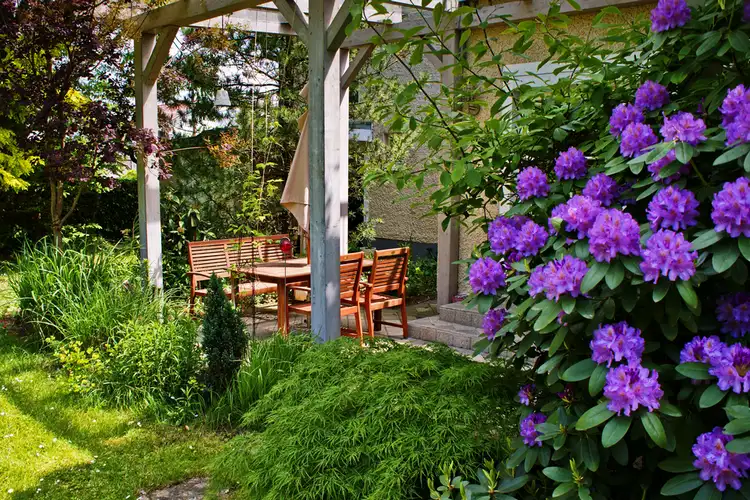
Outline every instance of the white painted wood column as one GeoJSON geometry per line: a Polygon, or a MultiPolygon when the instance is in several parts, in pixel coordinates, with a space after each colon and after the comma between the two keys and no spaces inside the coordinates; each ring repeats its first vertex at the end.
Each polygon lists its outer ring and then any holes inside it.
{"type": "Polygon", "coordinates": [[[341,247],[341,186],[342,162],[340,149],[341,107],[341,71],[340,50],[331,51],[327,49],[326,30],[334,15],[339,2],[335,0],[309,0],[309,22],[310,34],[308,46],[310,75],[309,136],[310,199],[311,273],[311,298],[312,304],[311,325],[312,331],[322,342],[336,339],[340,334],[340,285],[339,258],[341,247]]]}
{"type": "MultiPolygon", "coordinates": [[[[137,166],[140,242],[140,257],[147,262],[149,279],[152,284],[159,288],[163,288],[162,236],[160,218],[160,189],[158,171],[154,163],[154,158],[139,154],[137,166]]],[[[151,130],[158,137],[158,118],[157,83],[148,81],[145,74],[152,53],[156,45],[156,35],[143,33],[140,39],[135,41],[135,87],[136,109],[136,127],[151,130]]]]}

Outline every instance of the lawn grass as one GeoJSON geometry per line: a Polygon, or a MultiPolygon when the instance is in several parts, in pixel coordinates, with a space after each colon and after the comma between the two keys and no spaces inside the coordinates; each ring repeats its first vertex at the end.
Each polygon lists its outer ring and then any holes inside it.
{"type": "Polygon", "coordinates": [[[177,427],[139,421],[137,416],[130,411],[90,407],[68,392],[66,384],[54,372],[46,356],[30,351],[17,339],[7,334],[0,325],[0,499],[21,499],[25,498],[95,500],[137,498],[140,490],[147,490],[206,474],[205,467],[223,446],[223,439],[215,433],[198,428],[177,427]]]}

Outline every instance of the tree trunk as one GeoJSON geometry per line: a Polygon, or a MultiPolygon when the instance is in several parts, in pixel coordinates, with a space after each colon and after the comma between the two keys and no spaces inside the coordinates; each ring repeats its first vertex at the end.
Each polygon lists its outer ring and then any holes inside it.
{"type": "Polygon", "coordinates": [[[63,243],[62,227],[63,223],[63,185],[61,181],[50,180],[51,201],[50,205],[51,223],[51,227],[54,243],[57,248],[61,250],[63,243]]]}

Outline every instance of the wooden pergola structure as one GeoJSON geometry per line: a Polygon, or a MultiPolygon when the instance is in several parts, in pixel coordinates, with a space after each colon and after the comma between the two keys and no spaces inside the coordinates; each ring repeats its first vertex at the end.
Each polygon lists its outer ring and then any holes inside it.
{"type": "MultiPolygon", "coordinates": [[[[485,24],[499,24],[509,20],[532,19],[548,9],[552,0],[518,0],[478,9],[471,23],[460,23],[454,20],[448,25],[436,27],[428,25],[432,16],[400,22],[401,8],[430,9],[441,2],[446,12],[456,9],[460,0],[383,0],[391,15],[370,18],[374,22],[388,20],[392,23],[380,29],[359,30],[347,37],[345,30],[352,18],[353,0],[178,0],[132,18],[139,33],[135,41],[136,126],[158,132],[157,80],[179,29],[183,27],[205,27],[231,25],[249,31],[276,34],[296,35],[308,46],[309,54],[309,150],[312,317],[311,329],[323,342],[337,337],[340,330],[339,255],[347,250],[349,86],[372,53],[376,39],[388,41],[402,38],[407,29],[412,36],[431,35],[436,29],[454,36],[447,36],[456,54],[461,31],[485,24]],[[350,49],[359,48],[354,59],[350,61],[350,49]]],[[[162,262],[159,179],[151,157],[138,157],[138,181],[141,257],[148,262],[150,280],[158,287],[162,286],[162,262]]],[[[454,222],[444,231],[440,227],[438,242],[438,303],[447,303],[457,290],[458,229],[454,222]]],[[[427,57],[441,73],[442,84],[450,86],[454,83],[453,56],[434,53],[427,57]]],[[[648,2],[644,0],[579,0],[582,11],[596,10],[609,5],[629,5],[648,2]]],[[[575,10],[566,2],[560,8],[564,12],[575,10]]]]}

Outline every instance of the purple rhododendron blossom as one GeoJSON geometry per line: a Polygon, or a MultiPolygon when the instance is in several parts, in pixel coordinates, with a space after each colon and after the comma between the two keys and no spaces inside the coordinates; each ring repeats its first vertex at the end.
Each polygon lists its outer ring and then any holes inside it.
{"type": "Polygon", "coordinates": [[[726,450],[726,444],[734,439],[733,436],[724,434],[721,427],[715,427],[712,431],[700,435],[691,449],[696,459],[692,464],[700,470],[700,478],[704,481],[712,480],[718,490],[722,492],[726,490],[727,485],[738,491],[742,486],[741,478],[746,478],[748,469],[750,469],[750,457],[746,454],[733,453],[726,450]]]}
{"type": "Polygon", "coordinates": [[[481,293],[487,295],[495,295],[498,289],[505,286],[505,273],[500,263],[488,257],[484,257],[479,259],[472,264],[469,270],[469,282],[473,292],[477,294],[481,293]]]}
{"type": "Polygon", "coordinates": [[[746,0],[745,1],[743,5],[743,10],[742,21],[746,23],[750,22],[750,1],[746,0]]]}
{"type": "Polygon", "coordinates": [[[732,335],[733,337],[738,338],[743,336],[750,332],[750,293],[744,292],[739,292],[722,297],[719,301],[716,313],[718,319],[721,324],[721,331],[732,335]]]}
{"type": "Polygon", "coordinates": [[[567,383],[562,391],[555,393],[563,402],[568,403],[573,402],[574,398],[574,385],[570,383],[567,383]]]}
{"type": "Polygon", "coordinates": [[[698,256],[697,252],[692,250],[692,244],[684,239],[684,234],[662,229],[653,234],[646,243],[646,248],[642,253],[643,260],[639,266],[644,273],[644,280],[650,282],[657,283],[660,276],[667,277],[670,281],[687,280],[695,274],[695,260],[698,256]]]}
{"type": "Polygon", "coordinates": [[[574,147],[570,147],[567,151],[561,152],[556,160],[554,169],[557,176],[560,180],[573,179],[580,179],[586,175],[586,159],[584,153],[574,147]]]}
{"type": "Polygon", "coordinates": [[[610,127],[610,132],[614,137],[619,137],[627,126],[632,123],[642,123],[645,119],[642,110],[638,107],[631,104],[622,103],[614,108],[609,121],[610,127]]]}
{"type": "Polygon", "coordinates": [[[576,195],[566,203],[558,206],[552,211],[552,216],[561,218],[567,224],[566,229],[569,231],[577,231],[579,240],[584,238],[593,225],[598,215],[603,211],[600,202],[586,196],[576,195]]]}
{"type": "Polygon", "coordinates": [[[629,326],[625,321],[614,324],[604,325],[600,325],[598,329],[594,331],[593,339],[590,343],[590,348],[592,352],[592,360],[599,364],[606,363],[609,368],[613,361],[618,362],[624,360],[632,364],[639,364],[645,347],[645,342],[641,335],[641,330],[629,326]]]}
{"type": "Polygon", "coordinates": [[[623,412],[627,417],[641,406],[648,408],[650,412],[660,407],[660,400],[664,394],[658,381],[658,374],[655,370],[651,371],[637,364],[619,366],[610,370],[607,375],[604,390],[604,396],[610,399],[607,408],[619,415],[623,412]]]}
{"type": "Polygon", "coordinates": [[[587,183],[582,192],[583,195],[592,199],[600,202],[602,206],[608,207],[617,199],[620,193],[620,188],[616,181],[607,175],[602,173],[600,173],[592,177],[587,183]]]}
{"type": "Polygon", "coordinates": [[[731,389],[737,394],[750,392],[750,348],[744,346],[740,344],[735,344],[722,350],[721,356],[712,360],[712,365],[709,369],[709,374],[716,376],[718,380],[717,384],[721,390],[725,391],[731,389]]]}
{"type": "Polygon", "coordinates": [[[517,175],[517,192],[520,200],[525,200],[534,197],[545,197],[549,192],[549,185],[545,173],[537,167],[532,166],[524,169],[517,175]]]}
{"type": "Polygon", "coordinates": [[[680,363],[697,362],[710,364],[722,356],[722,351],[727,347],[717,336],[703,337],[696,336],[690,341],[685,344],[680,354],[680,363]]]}
{"type": "Polygon", "coordinates": [[[626,157],[634,157],[638,156],[647,148],[657,143],[658,139],[650,126],[642,123],[631,123],[625,129],[622,134],[620,148],[621,154],[626,157]]]}
{"type": "Polygon", "coordinates": [[[586,263],[582,260],[566,254],[562,259],[549,262],[544,269],[543,275],[544,290],[547,298],[550,300],[558,301],[560,296],[567,293],[572,297],[578,297],[580,294],[580,286],[583,278],[589,270],[586,263]]]}
{"type": "Polygon", "coordinates": [[[520,426],[520,434],[523,439],[524,444],[531,447],[536,446],[542,446],[542,443],[537,438],[542,434],[535,429],[535,425],[546,422],[547,418],[544,414],[538,413],[532,413],[522,420],[520,426]]]}
{"type": "Polygon", "coordinates": [[[711,216],[717,232],[724,231],[734,238],[741,236],[750,237],[750,188],[748,179],[744,177],[740,177],[734,182],[728,182],[723,185],[723,189],[715,195],[712,204],[713,210],[711,216]]]}
{"type": "Polygon", "coordinates": [[[651,224],[651,229],[655,231],[660,228],[677,230],[686,229],[697,224],[696,218],[699,214],[698,210],[699,204],[695,196],[692,191],[678,188],[673,185],[659,191],[649,203],[647,211],[647,217],[651,224]]]}
{"type": "Polygon", "coordinates": [[[670,100],[668,91],[666,87],[654,81],[648,80],[637,89],[635,97],[635,105],[641,109],[652,110],[658,109],[668,104],[670,100]]]}
{"type": "Polygon", "coordinates": [[[530,220],[526,217],[517,215],[512,217],[499,216],[489,224],[488,231],[488,240],[492,251],[498,255],[502,255],[515,248],[518,232],[525,223],[530,220]]]}
{"type": "Polygon", "coordinates": [[[533,270],[530,274],[527,284],[529,291],[530,296],[535,296],[543,292],[545,288],[545,281],[544,272],[546,266],[540,265],[533,270]]]}
{"type": "Polygon", "coordinates": [[[722,114],[722,126],[726,132],[726,145],[729,146],[741,143],[750,142],[750,89],[746,89],[744,85],[740,85],[729,90],[719,109],[722,114]]]}
{"type": "Polygon", "coordinates": [[[630,214],[614,209],[606,209],[599,214],[588,233],[589,241],[589,250],[596,260],[600,262],[609,262],[617,255],[638,255],[640,251],[639,235],[640,231],[639,225],[630,214]]]}
{"type": "Polygon", "coordinates": [[[660,131],[665,140],[683,142],[690,144],[694,146],[701,142],[707,140],[703,133],[707,127],[701,118],[696,118],[690,113],[684,112],[680,112],[669,118],[665,117],[663,125],[660,131]]]}
{"type": "Polygon", "coordinates": [[[691,18],[691,12],[686,0],[658,0],[657,7],[652,10],[650,15],[652,32],[662,32],[683,26],[689,22],[691,18]]]}
{"type": "Polygon", "coordinates": [[[687,175],[690,170],[688,165],[684,164],[676,173],[666,177],[661,177],[660,173],[662,169],[676,160],[676,152],[672,149],[667,155],[659,159],[648,165],[648,170],[652,175],[652,179],[658,182],[661,182],[668,185],[680,179],[683,175],[687,175]]]}
{"type": "Polygon", "coordinates": [[[534,392],[536,387],[535,384],[529,384],[521,387],[518,393],[518,396],[521,403],[526,406],[530,406],[531,402],[534,398],[534,392]]]}
{"type": "Polygon", "coordinates": [[[541,248],[545,245],[548,239],[548,232],[541,226],[529,220],[522,226],[518,232],[515,248],[521,257],[526,257],[536,255],[541,248]]]}
{"type": "Polygon", "coordinates": [[[498,332],[502,327],[506,316],[506,310],[502,308],[489,310],[484,316],[482,326],[483,331],[489,340],[493,340],[498,332]]]}

